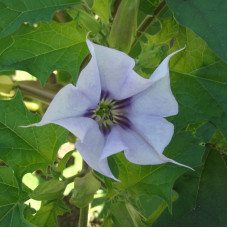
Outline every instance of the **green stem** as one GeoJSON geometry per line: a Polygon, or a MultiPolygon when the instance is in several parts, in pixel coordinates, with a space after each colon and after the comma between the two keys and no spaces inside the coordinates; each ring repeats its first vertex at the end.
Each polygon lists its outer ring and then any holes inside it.
{"type": "Polygon", "coordinates": [[[58,85],[51,85],[53,84],[46,83],[45,87],[41,88],[38,81],[20,81],[22,82],[17,82],[17,86],[25,96],[34,98],[38,99],[44,103],[49,104],[52,100],[57,92],[62,86],[58,85]]]}
{"type": "Polygon", "coordinates": [[[88,220],[88,216],[89,206],[88,204],[86,207],[80,209],[80,214],[79,218],[78,227],[87,227],[88,220]]]}
{"type": "Polygon", "coordinates": [[[133,42],[131,48],[131,49],[135,46],[139,39],[143,34],[143,32],[145,32],[149,27],[154,20],[155,18],[161,11],[165,6],[166,4],[165,0],[163,0],[155,10],[153,15],[147,15],[140,25],[139,26],[137,30],[136,38],[133,42]]]}
{"type": "MultiPolygon", "coordinates": [[[[87,207],[81,208],[80,209],[80,213],[79,218],[78,227],[87,227],[88,219],[88,217],[89,205],[85,206],[87,207]]],[[[91,169],[85,161],[83,160],[82,171],[80,172],[84,175],[83,176],[87,175],[85,174],[88,173],[91,169]]]]}

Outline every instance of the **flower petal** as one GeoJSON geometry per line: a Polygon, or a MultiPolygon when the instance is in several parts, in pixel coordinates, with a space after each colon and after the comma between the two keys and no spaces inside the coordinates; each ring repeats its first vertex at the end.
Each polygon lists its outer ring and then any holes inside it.
{"type": "Polygon", "coordinates": [[[131,116],[130,118],[134,123],[134,127],[131,129],[121,129],[122,133],[122,139],[125,144],[128,148],[124,152],[126,157],[130,162],[143,165],[155,165],[164,163],[171,162],[176,164],[188,168],[192,169],[185,165],[179,163],[163,155],[162,153],[164,149],[170,141],[172,137],[173,133],[173,125],[166,120],[160,117],[150,117],[152,118],[145,117],[131,116]]]}
{"type": "Polygon", "coordinates": [[[77,136],[83,143],[84,141],[84,139],[89,129],[94,128],[96,128],[98,124],[97,123],[96,121],[90,118],[84,117],[71,117],[73,118],[68,118],[57,120],[52,123],[57,124],[65,128],[70,131],[73,135],[77,136]]]}
{"type": "Polygon", "coordinates": [[[169,61],[172,56],[185,49],[185,47],[172,53],[166,57],[153,73],[150,78],[153,82],[155,82],[162,78],[167,77],[169,77],[169,66],[168,68],[169,61]]]}
{"type": "Polygon", "coordinates": [[[88,96],[95,103],[99,103],[101,92],[101,86],[99,73],[98,68],[96,61],[96,58],[93,56],[87,65],[81,72],[78,79],[77,84],[77,88],[82,92],[88,96]]]}
{"type": "Polygon", "coordinates": [[[170,86],[169,71],[168,64],[171,57],[178,52],[182,50],[182,49],[178,51],[171,54],[167,57],[162,62],[151,76],[150,80],[152,84],[149,88],[142,92],[136,95],[132,99],[132,103],[129,111],[132,113],[136,113],[151,114],[155,116],[161,116],[165,117],[178,114],[178,104],[175,98],[172,93],[170,86]]]}
{"type": "Polygon", "coordinates": [[[113,175],[108,165],[107,158],[105,159],[100,159],[104,147],[105,141],[104,137],[100,131],[98,125],[95,127],[91,127],[87,132],[87,133],[84,138],[83,142],[80,140],[76,143],[76,147],[81,155],[82,157],[89,166],[100,173],[115,180],[117,180],[113,175]]]}
{"type": "Polygon", "coordinates": [[[165,119],[161,117],[154,116],[148,115],[140,115],[132,114],[128,117],[133,124],[133,129],[137,131],[147,142],[151,144],[156,151],[161,155],[165,148],[170,142],[174,132],[174,128],[173,124],[169,122],[165,119]]]}
{"type": "Polygon", "coordinates": [[[114,49],[98,45],[91,42],[88,39],[87,42],[88,46],[92,55],[96,60],[99,72],[102,88],[103,91],[107,91],[113,99],[119,100],[127,98],[142,91],[149,86],[148,84],[149,80],[143,78],[133,71],[133,68],[135,64],[134,60],[130,57],[124,53],[114,49]]]}
{"type": "Polygon", "coordinates": [[[95,108],[97,104],[74,86],[72,84],[68,84],[63,88],[59,91],[50,104],[41,121],[38,123],[30,125],[28,126],[41,126],[50,123],[56,123],[56,121],[64,120],[65,119],[78,117],[84,114],[85,114],[88,109],[95,108]]]}
{"type": "Polygon", "coordinates": [[[105,145],[100,159],[104,159],[112,155],[122,151],[128,148],[123,144],[122,137],[120,133],[119,126],[115,125],[111,128],[111,130],[109,134],[106,139],[105,145]]]}

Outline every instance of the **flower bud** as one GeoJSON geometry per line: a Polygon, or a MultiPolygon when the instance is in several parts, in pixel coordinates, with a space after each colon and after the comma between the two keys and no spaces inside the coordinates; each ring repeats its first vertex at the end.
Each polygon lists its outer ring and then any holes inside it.
{"type": "Polygon", "coordinates": [[[126,53],[129,53],[131,46],[131,45],[136,34],[137,24],[137,16],[139,4],[139,0],[122,0],[119,7],[116,15],[113,22],[110,33],[108,41],[110,46],[115,48],[126,53]]]}

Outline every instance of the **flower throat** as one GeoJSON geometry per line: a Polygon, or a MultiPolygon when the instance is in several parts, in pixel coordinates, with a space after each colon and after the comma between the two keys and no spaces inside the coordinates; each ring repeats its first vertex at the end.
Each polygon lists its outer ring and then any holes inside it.
{"type": "Polygon", "coordinates": [[[117,124],[124,128],[130,128],[130,122],[125,111],[125,108],[130,105],[130,100],[129,98],[122,100],[117,100],[110,98],[109,94],[106,92],[102,92],[101,95],[100,101],[95,109],[88,112],[86,116],[88,116],[97,121],[97,122],[102,133],[106,135],[106,134],[110,132],[112,126],[116,124],[117,124]]]}

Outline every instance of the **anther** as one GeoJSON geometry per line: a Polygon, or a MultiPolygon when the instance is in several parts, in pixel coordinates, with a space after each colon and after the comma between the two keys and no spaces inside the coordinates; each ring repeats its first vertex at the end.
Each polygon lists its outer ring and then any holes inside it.
{"type": "Polygon", "coordinates": [[[109,118],[112,122],[113,121],[113,117],[111,111],[110,113],[109,118]]]}

